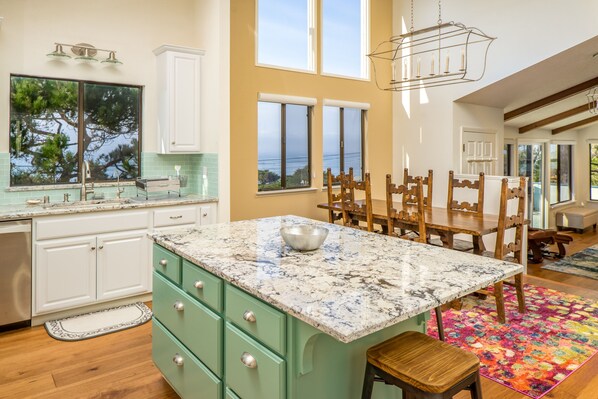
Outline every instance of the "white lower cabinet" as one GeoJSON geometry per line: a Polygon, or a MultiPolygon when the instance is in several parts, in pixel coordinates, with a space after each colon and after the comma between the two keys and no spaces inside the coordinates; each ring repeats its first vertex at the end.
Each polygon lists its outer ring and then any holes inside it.
{"type": "Polygon", "coordinates": [[[39,313],[93,303],[96,299],[96,237],[79,237],[73,238],[53,240],[36,243],[35,252],[37,264],[43,266],[37,268],[35,282],[36,291],[35,312],[39,313]]]}
{"type": "Polygon", "coordinates": [[[34,287],[33,316],[42,315],[82,306],[124,298],[151,292],[151,247],[148,233],[155,230],[190,227],[211,223],[216,208],[215,204],[188,205],[151,208],[41,217],[34,219],[33,228],[33,255],[34,259],[33,276],[34,287]]]}
{"type": "Polygon", "coordinates": [[[146,230],[141,231],[106,234],[90,237],[60,239],[36,243],[36,257],[38,266],[36,276],[36,313],[64,309],[106,300],[119,298],[149,291],[149,244],[146,230]]]}
{"type": "Polygon", "coordinates": [[[147,231],[106,234],[97,237],[97,300],[113,299],[149,291],[149,275],[147,266],[149,262],[149,242],[147,236],[147,231]]]}

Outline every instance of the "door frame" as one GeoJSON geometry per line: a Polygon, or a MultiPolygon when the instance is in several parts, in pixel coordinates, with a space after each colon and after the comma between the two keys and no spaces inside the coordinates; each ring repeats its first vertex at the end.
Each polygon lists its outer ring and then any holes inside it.
{"type": "MultiPolygon", "coordinates": [[[[547,157],[549,154],[551,139],[515,139],[515,171],[519,174],[519,160],[518,145],[541,145],[542,147],[543,158],[542,173],[543,173],[542,180],[542,191],[541,189],[543,206],[543,228],[548,228],[549,224],[549,218],[550,208],[549,199],[546,190],[550,183],[550,162],[547,162],[547,157]]],[[[533,209],[529,209],[527,218],[531,220],[533,209]]]]}
{"type": "Polygon", "coordinates": [[[463,165],[463,157],[464,135],[466,132],[488,134],[494,135],[494,154],[493,158],[495,158],[495,176],[496,174],[499,162],[498,161],[498,132],[496,129],[475,127],[467,126],[461,126],[460,130],[459,139],[459,165],[458,169],[461,174],[465,174],[462,167],[463,165]]]}

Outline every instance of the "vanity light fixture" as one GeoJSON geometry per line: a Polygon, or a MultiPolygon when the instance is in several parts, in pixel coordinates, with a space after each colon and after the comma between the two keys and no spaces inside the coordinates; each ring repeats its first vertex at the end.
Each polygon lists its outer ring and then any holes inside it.
{"type": "Polygon", "coordinates": [[[487,35],[477,28],[469,27],[457,22],[449,22],[443,23],[441,16],[441,0],[438,1],[438,16],[437,25],[417,30],[414,30],[413,0],[411,0],[411,27],[409,33],[393,36],[387,41],[381,42],[374,51],[368,55],[372,63],[377,86],[381,89],[392,91],[403,91],[477,81],[481,79],[485,73],[488,48],[495,38],[487,35]],[[390,78],[378,76],[376,69],[376,64],[390,64],[391,74],[390,78]]]}
{"type": "Polygon", "coordinates": [[[107,58],[105,58],[101,63],[118,64],[122,64],[122,62],[116,58],[116,50],[101,49],[87,43],[70,44],[62,43],[55,43],[55,50],[47,54],[47,56],[57,58],[73,58],[62,49],[69,47],[71,51],[76,57],[74,58],[77,60],[91,62],[97,62],[98,60],[96,57],[100,51],[108,54],[107,58]]]}

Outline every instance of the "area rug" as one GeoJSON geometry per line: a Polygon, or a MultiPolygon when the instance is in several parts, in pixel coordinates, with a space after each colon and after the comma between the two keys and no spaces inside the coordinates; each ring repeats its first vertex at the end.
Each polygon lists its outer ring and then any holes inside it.
{"type": "Polygon", "coordinates": [[[570,274],[582,276],[598,280],[598,245],[594,245],[574,254],[570,256],[567,256],[560,260],[552,263],[548,263],[540,268],[547,269],[570,274]]]}
{"type": "MultiPolygon", "coordinates": [[[[595,301],[532,285],[525,285],[527,312],[523,314],[518,313],[515,289],[505,285],[505,296],[507,323],[501,324],[497,322],[494,297],[490,296],[484,300],[473,297],[464,297],[462,310],[449,309],[443,313],[443,323],[447,342],[474,353],[480,358],[482,375],[532,398],[541,398],[576,370],[598,352],[598,303],[595,301]]],[[[434,337],[438,337],[435,316],[428,322],[428,334],[434,337]]]]}
{"type": "Polygon", "coordinates": [[[103,310],[46,322],[45,327],[49,335],[57,340],[70,341],[75,341],[87,339],[138,326],[145,323],[151,319],[153,313],[144,303],[138,302],[133,304],[120,306],[103,310]]]}

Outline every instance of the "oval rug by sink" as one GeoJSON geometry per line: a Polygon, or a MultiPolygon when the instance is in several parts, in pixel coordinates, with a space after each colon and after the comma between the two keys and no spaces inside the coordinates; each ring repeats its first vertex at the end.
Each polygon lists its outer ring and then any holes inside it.
{"type": "Polygon", "coordinates": [[[44,326],[50,336],[58,340],[69,341],[74,341],[87,339],[130,328],[138,326],[145,323],[151,319],[153,313],[144,303],[138,302],[133,304],[120,306],[103,310],[46,322],[44,326]]]}

